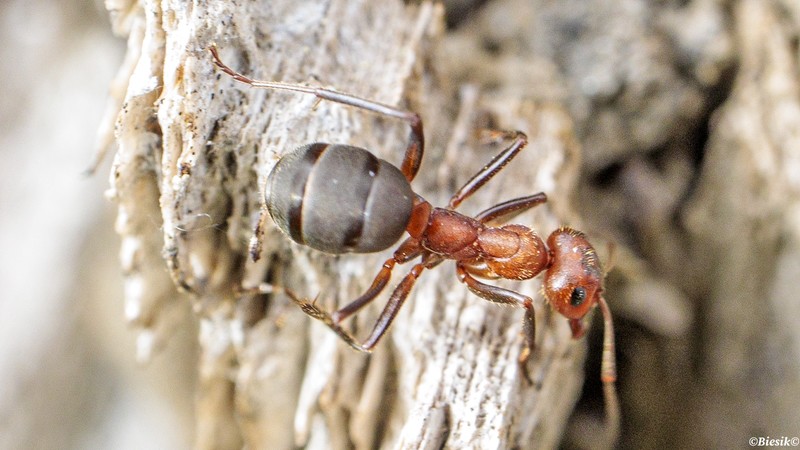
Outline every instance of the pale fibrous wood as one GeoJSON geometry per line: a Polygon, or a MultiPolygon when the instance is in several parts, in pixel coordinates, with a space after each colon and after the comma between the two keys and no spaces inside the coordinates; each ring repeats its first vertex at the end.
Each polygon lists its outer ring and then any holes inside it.
{"type": "MultiPolygon", "coordinates": [[[[211,65],[206,46],[216,41],[225,61],[248,75],[343,90],[422,113],[430,146],[414,188],[438,206],[501,145],[480,143],[472,133],[483,125],[526,130],[532,146],[461,210],[470,214],[514,195],[547,192],[548,203],[514,219],[546,235],[556,225],[571,224],[588,233],[608,271],[605,295],[614,313],[623,422],[621,448],[742,448],[752,438],[792,438],[800,427],[800,338],[797,281],[800,277],[800,68],[800,2],[794,0],[611,1],[607,0],[445,0],[448,28],[439,28],[438,11],[420,1],[288,2],[284,1],[188,2],[141,0],[105,0],[110,15],[97,10],[98,1],[30,2],[15,0],[0,3],[3,19],[2,140],[2,271],[0,448],[297,448],[421,448],[528,447],[596,448],[600,443],[599,326],[581,341],[570,340],[564,322],[537,299],[540,350],[530,367],[536,385],[522,384],[511,362],[519,347],[520,310],[497,307],[465,293],[449,263],[425,273],[394,327],[372,356],[355,353],[279,293],[271,296],[242,295],[235,290],[267,281],[288,286],[330,309],[359,295],[388,254],[329,257],[292,244],[262,213],[262,182],[279,156],[299,144],[322,139],[368,147],[393,163],[399,162],[408,132],[405,124],[287,92],[257,91],[231,81],[211,65]],[[575,151],[561,105],[568,111],[581,144],[581,165],[556,159],[575,151]],[[92,138],[115,69],[98,146],[109,151],[92,159],[92,138]],[[579,383],[575,370],[584,367],[584,390],[565,429],[563,423],[579,383]],[[102,200],[110,158],[117,150],[109,203],[102,200]],[[249,256],[252,242],[262,242],[257,264],[249,256]],[[89,165],[96,168],[93,179],[80,176],[89,165]]],[[[385,300],[385,296],[347,324],[364,337],[385,300]]],[[[498,283],[537,296],[539,282],[498,283]]]]}
{"type": "MultiPolygon", "coordinates": [[[[442,32],[442,9],[430,3],[331,0],[192,4],[177,2],[114,3],[116,29],[129,33],[129,58],[123,73],[130,73],[116,127],[117,149],[111,179],[111,196],[118,204],[128,319],[138,328],[141,358],[146,359],[168,337],[180,291],[187,293],[199,323],[196,448],[408,448],[551,448],[557,446],[581,386],[584,342],[573,340],[564,319],[552,313],[539,294],[539,281],[501,284],[536,297],[538,346],[529,365],[533,384],[524,381],[516,361],[521,348],[522,310],[494,306],[472,295],[457,280],[451,263],[424,273],[389,334],[371,356],[352,351],[327,329],[311,321],[282,294],[256,295],[246,290],[267,281],[285,285],[331,309],[357,296],[367,287],[387,254],[334,257],[299,247],[278,231],[263,210],[263,188],[268,172],[283,152],[314,141],[354,144],[371,150],[382,158],[399,163],[408,131],[405,124],[301,94],[258,90],[237,83],[213,67],[208,48],[215,43],[224,62],[253,78],[327,87],[420,112],[426,125],[427,153],[414,188],[434,204],[445,204],[450,193],[497,153],[502,143],[480,143],[475,129],[489,125],[524,130],[532,142],[501,174],[461,207],[472,214],[509,198],[545,191],[553,201],[515,219],[546,235],[560,224],[578,225],[570,204],[580,158],[569,117],[558,104],[535,102],[510,95],[490,97],[472,88],[455,89],[447,84],[446,71],[430,59],[442,32]]],[[[385,301],[385,297],[350,321],[362,336],[385,301]]]]}

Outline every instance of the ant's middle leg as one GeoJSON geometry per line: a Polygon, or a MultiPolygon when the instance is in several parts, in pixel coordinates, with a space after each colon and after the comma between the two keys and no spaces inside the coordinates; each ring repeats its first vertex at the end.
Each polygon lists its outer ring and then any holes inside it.
{"type": "Polygon", "coordinates": [[[415,265],[397,286],[393,292],[389,300],[377,320],[369,336],[360,344],[352,342],[347,333],[347,337],[341,335],[343,332],[337,324],[333,324],[332,328],[349,344],[355,349],[366,352],[370,352],[385,334],[389,328],[403,304],[407,298],[416,281],[424,269],[429,269],[441,263],[443,259],[437,255],[428,253],[423,256],[423,260],[419,263],[415,265]]]}
{"type": "Polygon", "coordinates": [[[402,264],[411,260],[420,255],[424,250],[416,239],[409,238],[400,245],[391,258],[387,259],[373,281],[370,287],[359,297],[343,307],[334,312],[331,316],[333,323],[338,325],[342,321],[354,314],[375,299],[383,290],[391,278],[391,274],[393,269],[396,264],[402,264]]]}
{"type": "MultiPolygon", "coordinates": [[[[317,306],[315,301],[308,301],[299,297],[291,289],[279,288],[286,293],[292,301],[299,305],[302,311],[313,318],[322,322],[331,329],[344,341],[354,349],[365,352],[371,352],[374,347],[384,335],[393,321],[410,292],[416,280],[424,269],[429,269],[441,263],[443,259],[437,255],[427,253],[423,257],[421,262],[415,265],[394,290],[387,304],[377,320],[369,337],[361,343],[350,333],[339,325],[331,315],[317,306]]],[[[366,294],[352,303],[348,306],[361,302],[355,310],[364,306],[374,299],[381,290],[377,292],[365,301],[362,300],[366,294]]],[[[380,273],[373,285],[374,286],[380,277],[380,273]]]]}
{"type": "Polygon", "coordinates": [[[511,161],[528,142],[527,137],[522,131],[516,131],[509,134],[513,141],[509,146],[497,155],[485,166],[470,179],[452,196],[448,205],[448,209],[454,209],[491,179],[511,161]]]}

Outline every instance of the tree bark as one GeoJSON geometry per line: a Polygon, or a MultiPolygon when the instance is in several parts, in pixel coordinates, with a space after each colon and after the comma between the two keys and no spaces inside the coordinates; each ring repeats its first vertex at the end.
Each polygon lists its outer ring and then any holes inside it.
{"type": "MultiPolygon", "coordinates": [[[[559,225],[576,221],[569,207],[581,158],[567,113],[555,103],[536,102],[513,95],[484,96],[474,88],[457,89],[449,80],[447,68],[438,66],[432,52],[442,36],[442,9],[429,3],[406,5],[392,1],[254,2],[239,5],[148,1],[111,7],[116,27],[129,33],[129,59],[122,73],[130,75],[116,128],[118,146],[111,181],[119,212],[117,228],[122,237],[128,319],[138,327],[140,356],[146,360],[168,337],[182,298],[176,290],[187,293],[200,323],[196,447],[201,448],[405,448],[549,448],[557,446],[580,389],[585,343],[572,340],[566,322],[537,300],[537,348],[529,368],[534,384],[525,383],[516,361],[520,351],[522,311],[499,308],[471,295],[457,280],[451,264],[429,271],[419,280],[392,330],[371,356],[351,351],[328,329],[310,320],[283,295],[252,294],[249,289],[265,281],[292,289],[331,310],[364,292],[387,254],[333,257],[295,245],[275,228],[262,206],[265,178],[281,154],[312,141],[343,143],[368,148],[381,158],[399,164],[407,133],[407,125],[301,94],[259,90],[238,84],[215,68],[207,48],[216,43],[225,62],[253,78],[322,86],[421,112],[426,128],[427,152],[414,189],[435,204],[444,204],[451,192],[485,164],[502,147],[480,144],[475,131],[484,126],[524,130],[532,142],[508,168],[464,205],[472,214],[503,200],[544,190],[554,202],[518,219],[545,234],[559,225]]],[[[382,301],[350,320],[359,336],[372,325],[382,301]]],[[[538,292],[538,281],[502,285],[531,294],[538,292]]]]}
{"type": "MultiPolygon", "coordinates": [[[[479,141],[476,130],[486,127],[526,131],[532,142],[508,167],[462,206],[469,215],[509,198],[545,191],[549,203],[515,219],[545,235],[562,223],[587,231],[602,254],[606,235],[615,245],[605,292],[616,318],[624,447],[738,447],[751,437],[790,436],[800,420],[792,401],[800,389],[797,327],[793,325],[798,254],[798,54],[800,8],[790,0],[696,0],[684,2],[494,0],[446,2],[449,28],[443,30],[441,6],[401,1],[251,2],[240,5],[120,0],[109,3],[116,31],[129,35],[129,52],[119,77],[113,194],[118,203],[128,319],[137,327],[141,360],[162,348],[189,301],[200,324],[196,445],[201,448],[266,447],[351,448],[548,448],[560,444],[596,448],[600,431],[597,349],[591,348],[583,376],[584,342],[571,340],[566,323],[537,298],[537,350],[531,363],[532,387],[521,380],[515,360],[521,348],[519,310],[499,308],[472,296],[457,280],[451,263],[424,272],[388,335],[371,356],[353,352],[322,324],[310,320],[281,293],[255,295],[249,289],[263,283],[290,288],[330,311],[363,293],[389,253],[333,257],[301,247],[279,232],[264,211],[263,188],[268,172],[283,153],[313,141],[357,145],[399,165],[408,134],[407,124],[298,93],[257,90],[237,83],[214,67],[207,49],[215,42],[224,61],[251,77],[331,88],[421,113],[428,146],[414,190],[438,206],[503,147],[479,141]],[[587,377],[583,397],[569,422],[583,377],[587,377]]],[[[346,323],[357,336],[365,336],[386,300],[384,296],[346,323]]],[[[529,294],[539,293],[539,281],[499,284],[529,294]]],[[[395,268],[395,283],[408,267],[395,268]]]]}

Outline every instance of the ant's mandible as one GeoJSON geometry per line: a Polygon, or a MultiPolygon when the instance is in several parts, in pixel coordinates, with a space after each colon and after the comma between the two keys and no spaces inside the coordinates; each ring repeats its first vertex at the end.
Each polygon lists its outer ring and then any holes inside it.
{"type": "Polygon", "coordinates": [[[495,205],[471,218],[454,210],[510,162],[527,143],[527,135],[518,131],[507,135],[513,141],[453,195],[446,208],[434,207],[411,189],[410,183],[418,172],[424,152],[423,122],[418,114],[332,90],[285,83],[254,80],[235,71],[220,61],[216,46],[209,49],[216,65],[235,80],[257,88],[279,89],[311,94],[318,98],[352,106],[407,122],[411,129],[409,143],[400,169],[366,150],[348,145],[320,143],[308,144],[282,156],[268,176],[265,197],[266,206],[275,223],[297,243],[331,254],[376,252],[392,247],[406,231],[409,235],[386,261],[365,293],[331,315],[285,290],[310,315],[323,321],[350,345],[360,351],[370,352],[388,329],[421,273],[447,260],[455,260],[457,278],[479,297],[497,303],[523,307],[525,311],[523,326],[526,344],[518,359],[523,368],[536,344],[533,298],[517,292],[481,282],[475,278],[526,280],[545,272],[543,291],[548,303],[568,320],[574,339],[586,332],[582,319],[596,304],[600,306],[604,322],[604,340],[601,369],[609,431],[615,436],[619,426],[619,410],[615,387],[616,375],[612,314],[602,294],[603,272],[595,250],[582,232],[563,226],[549,236],[546,243],[530,228],[516,224],[496,226],[533,207],[547,201],[544,193],[514,199],[495,205]],[[367,339],[360,343],[338,325],[375,299],[389,282],[393,268],[419,257],[419,261],[398,284],[367,339]]]}

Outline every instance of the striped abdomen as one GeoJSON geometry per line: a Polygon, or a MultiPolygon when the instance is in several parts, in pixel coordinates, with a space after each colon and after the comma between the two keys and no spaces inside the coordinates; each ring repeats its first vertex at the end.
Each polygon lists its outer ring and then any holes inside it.
{"type": "Polygon", "coordinates": [[[268,177],[266,189],[266,203],[270,214],[277,225],[296,242],[324,252],[337,254],[350,252],[365,253],[383,250],[397,242],[405,230],[410,218],[414,196],[408,181],[396,167],[361,148],[344,145],[313,143],[299,148],[281,158],[268,177]]]}

